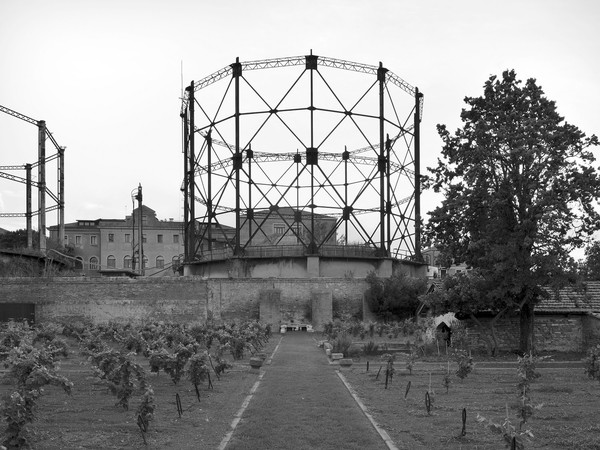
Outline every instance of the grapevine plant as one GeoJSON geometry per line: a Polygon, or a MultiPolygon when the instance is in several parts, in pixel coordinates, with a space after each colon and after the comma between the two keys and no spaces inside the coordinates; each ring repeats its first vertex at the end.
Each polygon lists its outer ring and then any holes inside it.
{"type": "MultiPolygon", "coordinates": [[[[4,362],[4,366],[9,369],[5,377],[14,384],[15,390],[4,398],[2,413],[7,425],[2,435],[2,444],[9,449],[29,448],[28,433],[28,425],[35,420],[35,411],[38,398],[42,395],[44,386],[51,385],[62,387],[67,394],[71,393],[72,383],[66,378],[56,373],[57,364],[55,359],[58,354],[53,347],[47,345],[49,339],[42,338],[36,339],[36,332],[26,324],[17,325],[9,324],[2,334],[1,339],[2,345],[1,356],[4,362]],[[13,344],[12,348],[8,349],[5,344],[13,344]]],[[[50,337],[50,343],[55,337],[50,337]]]]}
{"type": "Polygon", "coordinates": [[[114,322],[96,325],[88,321],[70,321],[64,324],[46,324],[34,328],[23,322],[10,322],[0,327],[0,360],[9,371],[7,375],[15,385],[15,391],[4,399],[2,410],[7,426],[2,436],[2,444],[8,448],[28,448],[27,427],[34,419],[36,401],[42,394],[42,387],[49,384],[61,386],[67,393],[71,392],[72,383],[56,373],[56,360],[69,355],[69,346],[63,337],[77,340],[83,354],[87,356],[97,377],[102,380],[117,399],[116,405],[128,411],[134,396],[140,399],[136,410],[137,420],[143,436],[153,418],[156,406],[153,389],[147,381],[145,369],[135,359],[140,354],[149,359],[150,370],[157,373],[162,370],[169,375],[176,385],[184,376],[194,385],[199,399],[198,385],[208,381],[208,386],[212,387],[210,376],[211,370],[218,377],[231,367],[224,354],[229,352],[234,359],[242,358],[246,352],[253,354],[261,350],[270,337],[271,330],[257,322],[232,323],[217,325],[211,321],[201,325],[190,326],[183,324],[152,322],[139,327],[114,322]]]}

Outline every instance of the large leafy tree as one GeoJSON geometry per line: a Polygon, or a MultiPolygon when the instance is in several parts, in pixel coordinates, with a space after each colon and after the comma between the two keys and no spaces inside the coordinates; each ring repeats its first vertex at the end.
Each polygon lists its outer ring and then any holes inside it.
{"type": "Polygon", "coordinates": [[[572,280],[574,262],[569,252],[586,244],[586,238],[598,227],[600,217],[595,208],[600,192],[600,182],[590,147],[599,144],[596,136],[588,137],[576,127],[566,122],[557,112],[555,102],[548,100],[534,78],[523,84],[512,70],[503,72],[501,79],[493,75],[485,83],[483,97],[465,97],[466,107],[461,114],[463,125],[452,135],[444,125],[438,125],[438,132],[443,141],[442,156],[428,181],[438,193],[442,191],[445,197],[441,205],[431,213],[426,235],[446,256],[471,265],[489,282],[492,298],[500,298],[520,312],[520,351],[527,352],[533,349],[534,306],[545,293],[542,287],[563,285],[572,280]]]}

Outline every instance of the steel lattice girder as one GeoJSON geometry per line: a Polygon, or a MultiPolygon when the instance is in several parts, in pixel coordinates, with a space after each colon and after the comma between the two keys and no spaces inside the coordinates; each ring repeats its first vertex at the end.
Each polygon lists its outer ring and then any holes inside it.
{"type": "MultiPolygon", "coordinates": [[[[385,68],[312,55],[235,63],[189,85],[182,103],[181,116],[183,120],[186,175],[182,188],[191,212],[196,202],[204,208],[204,215],[189,217],[186,208],[186,229],[190,231],[189,224],[197,219],[207,223],[199,238],[211,240],[212,225],[218,227],[225,222],[225,215],[235,215],[236,236],[233,251],[238,254],[249,242],[241,242],[239,228],[250,225],[254,211],[266,211],[266,218],[273,216],[284,222],[287,230],[294,230],[294,222],[277,213],[280,207],[310,212],[311,217],[324,214],[333,217],[344,217],[335,227],[352,223],[358,238],[368,245],[379,247],[381,256],[396,256],[402,244],[412,257],[419,257],[420,188],[419,173],[419,127],[422,111],[423,96],[419,91],[385,68]],[[267,94],[244,74],[259,69],[301,66],[305,67],[284,94],[275,101],[266,99],[267,94]],[[320,67],[357,72],[376,76],[362,95],[347,109],[320,67]],[[344,121],[367,145],[354,150],[341,152],[321,151],[344,121]],[[263,138],[272,122],[283,124],[282,129],[304,151],[253,151],[257,141],[278,143],[278,136],[263,138]],[[310,98],[303,104],[281,107],[306,76],[310,77],[310,98]],[[218,96],[220,100],[211,107],[196,95],[228,77],[232,77],[218,96]],[[403,115],[394,102],[391,85],[414,97],[414,102],[403,115]],[[335,117],[321,142],[315,144],[314,137],[319,126],[314,119],[316,115],[335,117]],[[333,106],[323,107],[314,100],[313,82],[323,81],[321,89],[333,100],[333,106]],[[310,118],[310,136],[288,117],[296,114],[308,114],[310,118]],[[377,107],[365,113],[358,108],[379,87],[377,107]],[[356,216],[377,211],[379,217],[369,230],[356,216]],[[239,103],[253,94],[258,105],[243,110],[239,103]],[[374,137],[373,125],[364,125],[364,121],[375,121],[380,135],[374,137]],[[241,133],[240,124],[255,130],[241,133]],[[394,137],[383,138],[386,126],[394,137]],[[259,121],[252,126],[245,125],[252,118],[259,121]],[[274,170],[265,168],[271,163],[278,164],[274,170]],[[195,137],[202,141],[197,150],[195,137]],[[379,198],[378,205],[368,198],[379,198]],[[379,242],[375,236],[378,231],[380,235],[379,242]]],[[[318,249],[324,242],[315,242],[315,231],[312,223],[309,232],[311,250],[318,249]]],[[[186,258],[194,258],[198,245],[189,247],[186,243],[186,258]]],[[[254,226],[260,228],[262,224],[254,220],[254,226]]],[[[280,146],[290,148],[289,142],[280,146]]]]}

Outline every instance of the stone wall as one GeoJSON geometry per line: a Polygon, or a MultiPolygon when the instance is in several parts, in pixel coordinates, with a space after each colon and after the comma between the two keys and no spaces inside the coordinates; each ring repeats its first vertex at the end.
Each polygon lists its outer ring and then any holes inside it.
{"type": "Polygon", "coordinates": [[[361,316],[363,294],[367,287],[365,280],[339,279],[205,279],[198,277],[161,278],[93,278],[80,277],[76,278],[0,278],[0,303],[28,303],[35,304],[36,321],[89,318],[96,322],[118,321],[139,323],[157,320],[186,322],[204,321],[207,316],[224,321],[238,319],[259,319],[261,311],[261,301],[267,292],[278,292],[278,310],[271,310],[271,315],[282,321],[311,322],[314,297],[331,298],[331,312],[319,309],[319,321],[335,317],[361,316]]]}
{"type": "MultiPolygon", "coordinates": [[[[534,329],[534,345],[537,351],[547,351],[580,352],[587,348],[584,342],[584,321],[587,316],[581,315],[540,315],[535,316],[534,329]]],[[[512,351],[519,348],[519,317],[507,317],[500,320],[495,326],[499,349],[503,351],[512,351]]],[[[484,332],[471,320],[465,320],[470,341],[473,346],[481,351],[486,349],[486,342],[482,335],[489,332],[487,328],[484,332]]],[[[486,318],[479,319],[486,328],[490,320],[486,318]]]]}
{"type": "Polygon", "coordinates": [[[587,315],[582,318],[583,334],[583,345],[585,349],[593,347],[600,344],[600,317],[597,315],[587,315]]]}

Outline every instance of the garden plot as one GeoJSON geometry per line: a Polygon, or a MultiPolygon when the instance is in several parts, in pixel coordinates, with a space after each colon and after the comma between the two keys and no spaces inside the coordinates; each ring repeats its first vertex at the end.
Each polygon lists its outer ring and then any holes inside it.
{"type": "Polygon", "coordinates": [[[96,449],[175,448],[179,449],[216,448],[228,431],[236,412],[259,375],[248,363],[251,355],[272,351],[274,344],[268,342],[268,330],[256,323],[218,326],[198,326],[193,329],[177,325],[153,324],[143,329],[117,325],[96,327],[92,325],[60,326],[54,324],[35,328],[13,323],[0,330],[0,353],[5,368],[0,389],[3,416],[2,441],[8,448],[23,448],[28,445],[41,449],[87,448],[96,449]],[[33,420],[23,420],[33,414],[33,420]]]}
{"type": "MultiPolygon", "coordinates": [[[[518,415],[521,403],[517,386],[519,381],[516,365],[512,368],[492,369],[475,368],[463,381],[453,376],[447,393],[443,378],[447,373],[447,364],[416,364],[411,374],[398,363],[393,377],[385,390],[385,370],[376,378],[379,367],[372,363],[370,370],[366,372],[366,364],[355,365],[341,372],[373,416],[400,449],[500,449],[505,444],[501,435],[493,432],[486,422],[478,423],[478,415],[501,425],[505,421],[507,413],[512,424],[519,428],[518,415]],[[430,390],[431,409],[428,413],[426,406],[426,394],[430,390]],[[463,437],[462,409],[466,409],[466,424],[463,437]]],[[[597,381],[589,380],[582,367],[577,368],[537,369],[541,376],[531,383],[530,398],[535,405],[540,405],[522,428],[531,430],[533,437],[525,444],[525,448],[568,449],[600,449],[600,423],[597,416],[600,411],[600,387],[597,381]]]]}

